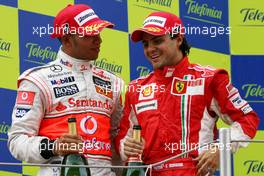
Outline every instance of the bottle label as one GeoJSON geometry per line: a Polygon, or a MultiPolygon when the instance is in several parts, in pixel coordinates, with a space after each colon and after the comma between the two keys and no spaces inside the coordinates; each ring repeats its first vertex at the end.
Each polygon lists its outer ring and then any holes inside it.
{"type": "Polygon", "coordinates": [[[128,162],[142,162],[141,155],[140,155],[136,157],[130,157],[128,158],[128,162]]]}

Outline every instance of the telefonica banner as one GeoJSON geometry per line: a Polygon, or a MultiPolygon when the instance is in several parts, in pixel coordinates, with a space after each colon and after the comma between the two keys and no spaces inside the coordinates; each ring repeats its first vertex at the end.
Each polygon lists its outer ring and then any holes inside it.
{"type": "Polygon", "coordinates": [[[10,58],[9,53],[12,45],[11,42],[5,40],[0,37],[0,57],[6,58],[10,58]]]}

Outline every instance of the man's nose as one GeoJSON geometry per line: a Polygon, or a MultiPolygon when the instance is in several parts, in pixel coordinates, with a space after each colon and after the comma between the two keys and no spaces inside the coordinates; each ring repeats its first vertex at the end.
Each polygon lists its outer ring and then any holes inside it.
{"type": "Polygon", "coordinates": [[[151,52],[150,53],[156,50],[156,47],[154,45],[150,43],[146,49],[147,49],[147,52],[151,52]]]}

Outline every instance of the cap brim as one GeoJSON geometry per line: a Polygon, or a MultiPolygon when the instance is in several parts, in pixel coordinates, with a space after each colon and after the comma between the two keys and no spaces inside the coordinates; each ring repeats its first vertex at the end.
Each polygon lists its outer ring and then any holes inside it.
{"type": "MultiPolygon", "coordinates": [[[[97,35],[105,28],[113,28],[114,26],[114,24],[110,22],[103,20],[99,19],[94,22],[89,24],[90,25],[82,26],[85,31],[84,33],[83,30],[80,30],[81,33],[79,34],[83,35],[92,36],[97,35]]],[[[63,36],[59,34],[59,35],[55,33],[53,33],[50,35],[53,39],[54,38],[62,37],[63,36]]]]}
{"type": "Polygon", "coordinates": [[[156,27],[142,27],[144,28],[139,28],[133,31],[131,35],[131,39],[133,42],[137,42],[142,40],[143,33],[146,33],[157,36],[163,35],[167,32],[164,29],[156,27]]]}
{"type": "Polygon", "coordinates": [[[114,26],[114,24],[104,20],[99,19],[101,20],[98,20],[94,22],[93,23],[86,26],[85,27],[85,28],[87,32],[88,33],[84,34],[90,36],[97,35],[105,28],[113,28],[114,26]]]}

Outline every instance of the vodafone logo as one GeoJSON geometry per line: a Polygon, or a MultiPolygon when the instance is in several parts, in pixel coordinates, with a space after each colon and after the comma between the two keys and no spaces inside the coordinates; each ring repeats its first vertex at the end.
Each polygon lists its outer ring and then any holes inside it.
{"type": "Polygon", "coordinates": [[[98,127],[97,121],[91,116],[87,116],[87,117],[82,119],[80,123],[80,126],[83,132],[87,134],[90,134],[91,135],[95,133],[98,127]]]}
{"type": "Polygon", "coordinates": [[[17,102],[15,103],[20,104],[29,105],[33,105],[35,94],[35,92],[25,91],[18,91],[17,102]]]}
{"type": "Polygon", "coordinates": [[[22,92],[21,98],[23,99],[21,100],[27,100],[28,98],[28,93],[26,92],[22,92]]]}

